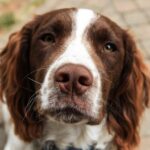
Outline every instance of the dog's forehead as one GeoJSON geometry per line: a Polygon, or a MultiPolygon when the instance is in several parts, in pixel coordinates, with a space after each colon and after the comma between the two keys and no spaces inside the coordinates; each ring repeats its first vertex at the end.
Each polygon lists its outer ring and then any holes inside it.
{"type": "Polygon", "coordinates": [[[81,29],[85,28],[86,27],[93,21],[94,21],[94,17],[95,19],[97,15],[93,10],[81,8],[80,9],[74,8],[69,8],[67,9],[60,9],[52,11],[40,16],[39,21],[42,26],[44,26],[54,24],[57,22],[59,22],[63,25],[66,26],[67,24],[71,25],[73,30],[75,30],[77,27],[81,27],[80,28],[79,32],[81,33],[81,29]],[[75,27],[76,25],[76,28],[75,27]]]}
{"type": "Polygon", "coordinates": [[[75,18],[76,30],[76,34],[77,36],[81,36],[84,32],[87,27],[92,23],[93,23],[96,18],[96,15],[92,10],[88,9],[78,9],[75,15],[75,16],[74,20],[75,18]]]}
{"type": "Polygon", "coordinates": [[[81,25],[88,24],[95,18],[96,18],[97,15],[96,14],[93,10],[87,9],[77,9],[75,14],[75,18],[77,22],[78,20],[78,23],[83,24],[81,25]]]}
{"type": "Polygon", "coordinates": [[[87,40],[87,37],[92,38],[91,33],[94,35],[96,33],[101,33],[105,35],[107,35],[104,33],[108,33],[108,36],[112,35],[114,37],[120,39],[120,35],[122,35],[123,31],[117,24],[105,16],[101,15],[100,13],[94,12],[94,11],[90,9],[80,8],[69,8],[65,9],[60,9],[49,12],[39,17],[38,24],[38,28],[35,29],[37,34],[39,33],[53,31],[57,33],[57,35],[60,35],[60,38],[65,39],[64,41],[65,41],[69,38],[71,39],[73,38],[81,41],[81,39],[87,40]]]}

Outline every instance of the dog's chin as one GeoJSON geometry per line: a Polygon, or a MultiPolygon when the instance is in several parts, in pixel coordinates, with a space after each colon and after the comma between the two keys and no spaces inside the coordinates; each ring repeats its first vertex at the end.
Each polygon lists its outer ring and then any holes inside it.
{"type": "Polygon", "coordinates": [[[74,108],[69,107],[65,107],[65,108],[58,109],[54,109],[50,110],[47,112],[47,116],[50,120],[55,121],[62,123],[69,124],[83,124],[96,125],[100,123],[100,120],[89,115],[78,110],[74,108]]]}
{"type": "Polygon", "coordinates": [[[60,123],[75,124],[81,124],[98,125],[101,121],[102,116],[98,113],[93,112],[90,107],[88,103],[86,103],[86,99],[81,99],[80,97],[73,95],[73,97],[67,96],[62,98],[60,96],[58,100],[56,100],[56,103],[52,105],[52,103],[49,107],[47,104],[47,108],[43,109],[42,109],[40,104],[38,110],[42,110],[40,111],[48,120],[55,121],[60,123]],[[59,103],[58,101],[59,99],[59,103]],[[61,99],[61,102],[60,100],[61,99]]]}
{"type": "Polygon", "coordinates": [[[76,124],[81,123],[85,122],[83,123],[87,122],[88,118],[86,115],[79,111],[73,108],[67,107],[66,108],[60,109],[49,110],[48,113],[49,118],[51,118],[51,119],[56,121],[65,123],[70,124],[76,124]]]}

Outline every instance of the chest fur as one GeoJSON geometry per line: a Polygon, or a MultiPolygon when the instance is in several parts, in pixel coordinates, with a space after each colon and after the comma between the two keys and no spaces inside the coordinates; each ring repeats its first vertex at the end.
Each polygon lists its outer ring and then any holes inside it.
{"type": "Polygon", "coordinates": [[[113,135],[109,134],[107,130],[105,125],[105,121],[102,121],[102,122],[100,125],[94,126],[79,124],[81,125],[74,125],[62,124],[54,122],[48,122],[45,128],[44,135],[46,136],[41,140],[45,141],[50,140],[55,142],[58,148],[62,149],[63,150],[67,149],[67,147],[72,146],[76,148],[80,148],[84,150],[88,150],[89,148],[89,146],[96,144],[96,148],[104,150],[108,147],[109,143],[112,141],[113,135]]]}

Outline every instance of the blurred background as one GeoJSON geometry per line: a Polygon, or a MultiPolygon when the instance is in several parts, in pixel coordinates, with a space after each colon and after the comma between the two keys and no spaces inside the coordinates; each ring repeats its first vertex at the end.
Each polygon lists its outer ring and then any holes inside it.
{"type": "MultiPolygon", "coordinates": [[[[0,51],[4,47],[7,41],[10,34],[17,30],[21,28],[22,25],[30,20],[37,14],[41,14],[45,12],[60,8],[69,7],[78,7],[89,8],[101,13],[107,16],[116,22],[122,27],[130,31],[130,32],[134,37],[137,42],[138,46],[142,51],[144,55],[146,63],[150,64],[150,0],[0,0],[0,51]]],[[[140,150],[150,150],[150,110],[146,110],[146,111],[141,122],[141,136],[142,138],[140,150]]],[[[2,146],[4,142],[3,134],[2,123],[0,123],[0,150],[3,150],[2,146]]]]}

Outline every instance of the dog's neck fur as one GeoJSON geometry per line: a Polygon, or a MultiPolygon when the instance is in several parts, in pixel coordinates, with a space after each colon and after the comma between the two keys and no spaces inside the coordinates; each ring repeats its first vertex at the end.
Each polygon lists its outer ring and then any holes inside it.
{"type": "Polygon", "coordinates": [[[54,141],[57,147],[62,150],[66,150],[69,146],[74,146],[72,147],[79,148],[84,150],[88,150],[90,146],[95,145],[96,150],[97,149],[106,150],[107,148],[110,144],[113,138],[113,135],[109,133],[108,132],[106,128],[105,120],[104,118],[100,125],[93,126],[82,124],[70,125],[72,124],[66,124],[50,121],[47,122],[44,133],[46,135],[44,139],[41,140],[45,141],[49,141],[47,140],[54,141]]]}

